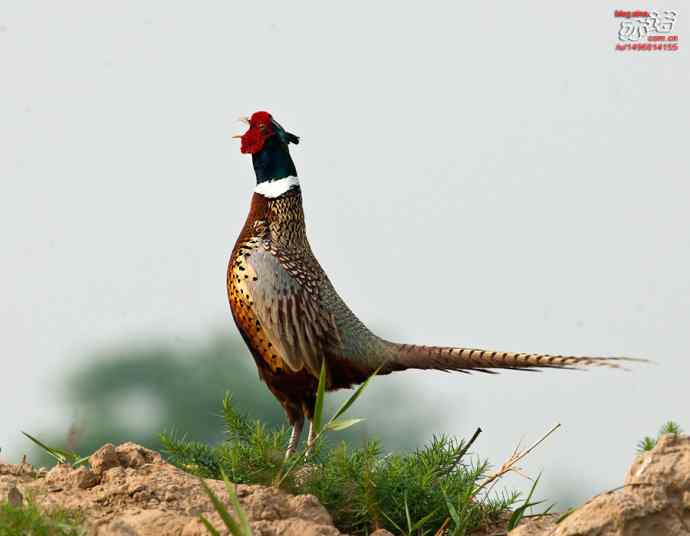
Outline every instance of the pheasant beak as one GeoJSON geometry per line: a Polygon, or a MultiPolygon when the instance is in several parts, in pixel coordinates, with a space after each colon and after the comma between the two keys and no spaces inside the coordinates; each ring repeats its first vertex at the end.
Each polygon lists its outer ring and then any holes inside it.
{"type": "MultiPolygon", "coordinates": [[[[248,117],[245,116],[238,118],[238,122],[239,121],[248,125],[250,125],[250,120],[248,117]]],[[[242,135],[241,134],[237,134],[232,136],[233,139],[241,139],[242,137],[242,135]]]]}

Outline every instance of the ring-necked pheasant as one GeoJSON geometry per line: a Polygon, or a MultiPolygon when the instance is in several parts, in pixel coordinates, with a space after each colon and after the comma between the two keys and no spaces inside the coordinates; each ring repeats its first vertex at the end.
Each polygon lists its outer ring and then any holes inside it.
{"type": "Polygon", "coordinates": [[[390,342],[375,335],[354,315],[337,293],[312,252],[306,235],[300,185],[288,145],[300,142],[298,137],[286,131],[266,112],[261,111],[243,119],[250,127],[241,137],[241,152],[251,154],[257,182],[251,201],[249,215],[231,254],[227,275],[227,290],[233,317],[256,362],[260,377],[283,406],[293,430],[286,455],[292,454],[298,445],[305,416],[310,420],[309,445],[314,437],[312,422],[316,391],[322,360],[326,361],[328,390],[350,387],[365,380],[380,366],[380,375],[408,369],[429,369],[466,372],[471,371],[488,372],[492,369],[575,368],[586,366],[617,366],[621,358],[600,358],[503,352],[457,347],[422,346],[390,342]]]}

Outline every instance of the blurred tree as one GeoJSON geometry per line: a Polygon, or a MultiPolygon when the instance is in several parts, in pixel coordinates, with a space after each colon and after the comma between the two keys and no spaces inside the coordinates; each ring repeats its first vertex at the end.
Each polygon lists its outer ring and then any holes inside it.
{"type": "Polygon", "coordinates": [[[90,365],[72,372],[66,380],[66,404],[76,411],[76,436],[71,440],[80,451],[88,452],[107,442],[119,442],[130,440],[156,449],[159,445],[158,434],[164,430],[175,430],[195,439],[207,442],[215,442],[222,439],[222,430],[219,424],[220,403],[226,391],[230,391],[240,407],[271,423],[281,423],[282,411],[268,392],[263,393],[252,359],[246,355],[242,341],[228,338],[214,337],[206,344],[187,347],[161,343],[150,343],[139,348],[125,347],[101,353],[88,360],[90,365]]]}
{"type": "MultiPolygon", "coordinates": [[[[224,393],[230,392],[237,408],[253,417],[271,424],[286,423],[282,409],[259,378],[254,362],[241,339],[217,336],[202,344],[186,345],[153,342],[137,346],[125,346],[98,353],[85,361],[88,365],[69,372],[63,382],[65,401],[68,411],[75,415],[73,426],[61,437],[47,437],[38,430],[36,435],[50,445],[69,448],[83,454],[92,452],[107,442],[133,441],[154,449],[160,449],[159,432],[173,430],[191,439],[212,443],[222,440],[223,428],[219,416],[224,393]]],[[[434,429],[445,417],[434,409],[433,400],[426,404],[410,391],[410,382],[395,374],[395,377],[377,378],[350,413],[354,416],[367,418],[366,422],[337,435],[338,439],[359,443],[371,428],[387,449],[404,450],[417,447],[429,439],[434,429]]],[[[343,391],[327,396],[329,412],[347,396],[348,392],[343,391]]],[[[34,450],[32,459],[46,461],[34,450]]]]}

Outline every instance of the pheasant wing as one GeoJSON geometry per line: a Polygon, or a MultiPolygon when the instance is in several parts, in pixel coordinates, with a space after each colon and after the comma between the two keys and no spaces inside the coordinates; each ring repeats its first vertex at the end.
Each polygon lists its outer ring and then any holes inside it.
{"type": "Polygon", "coordinates": [[[338,353],[342,344],[334,316],[323,307],[319,294],[320,288],[319,279],[325,277],[320,267],[312,265],[307,258],[283,252],[278,254],[259,247],[245,259],[246,269],[245,289],[249,306],[253,309],[268,342],[275,351],[271,355],[282,359],[291,370],[298,371],[304,368],[318,378],[322,358],[329,354],[338,353]]]}

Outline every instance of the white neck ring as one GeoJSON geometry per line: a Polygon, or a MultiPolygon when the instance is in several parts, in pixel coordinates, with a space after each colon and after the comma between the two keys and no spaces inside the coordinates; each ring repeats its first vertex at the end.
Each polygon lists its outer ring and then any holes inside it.
{"type": "Polygon", "coordinates": [[[259,183],[253,191],[267,198],[274,198],[278,197],[286,192],[294,186],[299,186],[299,177],[291,176],[275,180],[259,183]]]}

